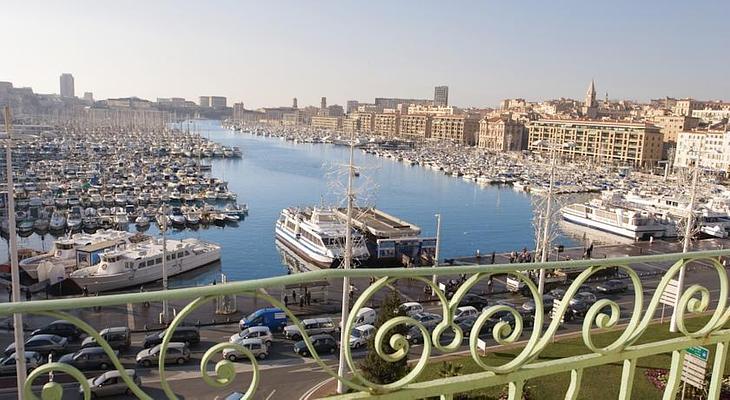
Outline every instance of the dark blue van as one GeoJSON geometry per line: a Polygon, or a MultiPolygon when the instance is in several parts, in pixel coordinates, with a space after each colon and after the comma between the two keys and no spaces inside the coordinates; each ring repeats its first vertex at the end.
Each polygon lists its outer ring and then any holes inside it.
{"type": "Polygon", "coordinates": [[[270,307],[272,308],[266,308],[260,309],[252,313],[248,316],[240,320],[239,324],[241,330],[242,330],[255,326],[267,326],[273,332],[282,330],[288,323],[288,318],[282,309],[270,307]]]}

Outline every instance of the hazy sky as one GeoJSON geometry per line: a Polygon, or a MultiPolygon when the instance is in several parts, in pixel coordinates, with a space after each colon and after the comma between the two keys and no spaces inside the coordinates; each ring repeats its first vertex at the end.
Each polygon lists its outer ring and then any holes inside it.
{"type": "Polygon", "coordinates": [[[319,96],[327,96],[330,103],[343,103],[349,99],[372,102],[374,97],[431,98],[434,85],[448,84],[452,105],[491,106],[503,98],[522,97],[534,100],[559,97],[582,98],[591,78],[595,78],[599,97],[645,99],[656,97],[730,98],[730,1],[456,1],[227,1],[53,1],[3,0],[0,6],[0,36],[5,40],[0,55],[0,79],[44,93],[59,93],[59,74],[70,71],[75,77],[77,96],[91,90],[97,99],[135,95],[153,100],[157,97],[183,97],[196,100],[198,95],[225,95],[231,102],[244,101],[247,108],[288,104],[296,96],[300,105],[319,104],[319,96]]]}

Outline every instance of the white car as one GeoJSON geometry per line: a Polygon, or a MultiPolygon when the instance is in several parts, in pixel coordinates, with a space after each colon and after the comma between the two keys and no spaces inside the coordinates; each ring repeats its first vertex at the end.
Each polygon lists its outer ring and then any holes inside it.
{"type": "Polygon", "coordinates": [[[375,334],[376,329],[373,325],[365,324],[354,328],[350,336],[349,341],[349,346],[354,349],[358,349],[366,346],[370,338],[375,334]]]}
{"type": "Polygon", "coordinates": [[[231,342],[237,342],[242,339],[246,339],[257,338],[262,340],[267,346],[267,347],[271,347],[273,340],[273,336],[268,326],[254,326],[249,328],[245,329],[239,333],[232,335],[229,340],[231,342]]]}
{"type": "MultiPolygon", "coordinates": [[[[258,338],[245,338],[231,343],[236,343],[248,349],[258,359],[262,360],[268,357],[268,347],[262,339],[258,338]]],[[[239,359],[246,358],[244,354],[235,349],[229,348],[225,348],[222,353],[223,357],[231,361],[235,361],[239,359]]]]}
{"type": "Polygon", "coordinates": [[[420,303],[416,302],[407,302],[400,305],[399,308],[405,311],[406,315],[411,316],[415,315],[416,314],[421,313],[424,311],[423,307],[420,303]]]}
{"type": "Polygon", "coordinates": [[[461,306],[463,307],[458,307],[454,313],[453,321],[458,324],[460,322],[465,319],[474,317],[478,316],[479,312],[475,307],[471,306],[461,306]]]}

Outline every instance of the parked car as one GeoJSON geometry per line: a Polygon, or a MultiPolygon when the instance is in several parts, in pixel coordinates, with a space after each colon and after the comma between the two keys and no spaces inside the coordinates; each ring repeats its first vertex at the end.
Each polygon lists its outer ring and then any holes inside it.
{"type": "MultiPolygon", "coordinates": [[[[414,344],[423,343],[425,339],[423,337],[421,330],[416,326],[412,326],[406,335],[406,338],[409,342],[414,344]]],[[[427,329],[428,332],[433,332],[436,326],[441,322],[440,320],[436,321],[423,322],[423,326],[427,329]]]]}
{"type": "Polygon", "coordinates": [[[460,320],[471,317],[476,317],[480,314],[478,310],[472,306],[461,306],[456,309],[454,313],[454,317],[453,321],[458,324],[460,320]]]}
{"type": "Polygon", "coordinates": [[[566,292],[566,290],[561,288],[555,288],[551,290],[548,293],[556,299],[557,299],[561,300],[565,294],[566,292]]]}
{"type": "Polygon", "coordinates": [[[466,306],[471,306],[479,310],[484,308],[488,306],[488,299],[485,297],[470,293],[467,293],[462,299],[459,304],[466,306]]]}
{"type": "MultiPolygon", "coordinates": [[[[302,323],[305,333],[310,336],[320,334],[334,334],[337,330],[337,325],[333,322],[332,318],[316,318],[312,319],[306,319],[302,321],[302,323]]],[[[284,328],[284,334],[286,338],[298,341],[302,339],[302,335],[299,329],[296,325],[289,325],[284,328]]]]}
{"type": "MultiPolygon", "coordinates": [[[[172,334],[171,342],[181,342],[186,344],[189,346],[196,344],[200,342],[200,334],[198,328],[189,326],[180,326],[172,334]]],[[[164,331],[156,332],[146,336],[143,342],[143,347],[147,349],[162,343],[167,330],[164,331]]]]}
{"type": "Polygon", "coordinates": [[[578,292],[569,302],[570,307],[579,303],[584,303],[589,306],[593,304],[597,301],[596,295],[592,293],[588,292],[578,292]]]}
{"type": "Polygon", "coordinates": [[[438,314],[425,312],[421,312],[412,316],[412,318],[419,322],[423,324],[427,323],[438,322],[442,321],[442,316],[438,314]]]}
{"type": "MultiPolygon", "coordinates": [[[[87,382],[88,382],[92,396],[92,398],[102,397],[126,394],[131,395],[131,391],[121,376],[121,372],[116,370],[105,372],[105,373],[93,378],[89,378],[87,382]]],[[[135,370],[131,369],[127,369],[123,372],[126,374],[139,386],[141,385],[141,381],[135,370]]],[[[83,397],[83,386],[79,384],[79,394],[83,397]]]]}
{"type": "MultiPolygon", "coordinates": [[[[318,354],[331,353],[335,353],[338,349],[338,345],[334,337],[328,334],[319,334],[310,337],[310,339],[314,348],[318,354]]],[[[302,340],[294,343],[294,351],[301,356],[309,356],[310,352],[305,342],[302,340]]]]}
{"type": "MultiPolygon", "coordinates": [[[[553,304],[554,298],[549,294],[544,294],[542,298],[543,304],[543,312],[549,312],[553,308],[553,304]]],[[[535,303],[532,299],[522,304],[522,309],[529,312],[535,312],[535,303]]]]}
{"type": "Polygon", "coordinates": [[[31,336],[34,336],[44,334],[56,335],[68,338],[70,341],[79,338],[83,332],[79,328],[68,321],[64,320],[57,320],[52,322],[44,327],[35,330],[31,332],[31,336]]]}
{"type": "MultiPolygon", "coordinates": [[[[262,360],[268,357],[268,345],[260,338],[243,338],[232,342],[240,345],[246,348],[257,358],[262,360]]],[[[235,361],[242,358],[246,358],[245,354],[233,348],[225,348],[222,353],[223,357],[231,361],[235,361]]]]}
{"type": "Polygon", "coordinates": [[[273,336],[270,330],[267,326],[255,326],[246,329],[239,333],[232,335],[229,340],[231,342],[237,342],[243,339],[261,339],[265,343],[267,347],[271,347],[273,343],[273,336]]]}
{"type": "MultiPolygon", "coordinates": [[[[166,353],[164,363],[172,363],[183,364],[189,360],[191,355],[188,347],[185,343],[179,342],[170,342],[166,353]]],[[[136,357],[136,363],[145,367],[149,367],[154,364],[158,364],[160,353],[162,347],[161,345],[157,345],[148,349],[144,349],[139,352],[136,357]]]]}
{"type": "Polygon", "coordinates": [[[628,289],[628,285],[624,281],[620,280],[609,280],[596,286],[596,291],[606,294],[611,294],[624,292],[628,289]]]}
{"type": "MultiPolygon", "coordinates": [[[[44,357],[50,354],[57,355],[66,353],[68,339],[57,335],[45,334],[40,334],[29,338],[25,343],[24,347],[25,351],[34,351],[39,353],[44,357]]],[[[12,343],[6,347],[5,354],[8,355],[15,353],[15,343],[12,343]]]]}
{"type": "MultiPolygon", "coordinates": [[[[107,353],[100,347],[90,347],[88,348],[84,348],[74,353],[65,355],[60,358],[58,362],[71,365],[80,370],[105,370],[112,366],[113,362],[107,353]]],[[[119,352],[115,350],[115,355],[118,356],[119,352]]]]}
{"type": "MultiPolygon", "coordinates": [[[[13,353],[6,357],[0,358],[0,375],[16,375],[16,364],[15,353],[13,353]]],[[[43,358],[40,353],[32,351],[25,351],[26,367],[26,372],[30,372],[39,366],[44,362],[43,358]]]]}
{"type": "Polygon", "coordinates": [[[368,341],[375,333],[376,329],[373,325],[365,324],[354,328],[350,335],[349,342],[349,346],[354,349],[367,346],[368,341]]]}
{"type": "Polygon", "coordinates": [[[416,314],[421,313],[424,311],[423,307],[420,303],[416,302],[407,302],[400,305],[399,308],[404,311],[406,315],[411,316],[412,316],[416,314]]]}
{"type": "Polygon", "coordinates": [[[214,400],[241,400],[245,397],[245,393],[239,392],[233,392],[227,395],[216,396],[214,400]]]}
{"type": "MultiPolygon", "coordinates": [[[[131,344],[131,340],[130,329],[126,327],[113,327],[109,328],[106,328],[100,331],[100,335],[114,350],[127,349],[131,344]]],[[[100,347],[93,336],[89,336],[84,339],[81,346],[83,348],[96,347],[100,347]]]]}
{"type": "Polygon", "coordinates": [[[269,307],[271,308],[263,308],[255,311],[245,318],[241,319],[239,323],[240,329],[243,330],[255,326],[266,326],[273,332],[281,331],[288,323],[288,319],[284,311],[278,308],[269,307]]]}
{"type": "Polygon", "coordinates": [[[584,284],[579,287],[577,292],[579,293],[582,292],[595,293],[595,291],[591,286],[584,284]]]}

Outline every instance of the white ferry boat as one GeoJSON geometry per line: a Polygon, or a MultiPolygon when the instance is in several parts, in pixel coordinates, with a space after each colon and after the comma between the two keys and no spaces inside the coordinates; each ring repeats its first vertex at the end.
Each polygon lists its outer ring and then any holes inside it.
{"type": "Polygon", "coordinates": [[[607,206],[599,199],[595,199],[587,203],[577,203],[566,206],[561,209],[561,213],[564,220],[591,228],[638,240],[647,240],[651,238],[661,238],[669,236],[675,231],[674,225],[671,221],[661,219],[648,212],[619,207],[607,206]]]}
{"type": "MultiPolygon", "coordinates": [[[[99,264],[74,271],[70,274],[70,279],[80,288],[86,288],[90,293],[101,292],[141,285],[162,279],[162,267],[163,253],[162,238],[158,240],[137,245],[128,249],[109,251],[102,254],[99,264]]],[[[166,243],[167,250],[166,267],[168,278],[220,260],[220,245],[195,239],[174,240],[168,239],[166,243]]]]}
{"type": "MultiPolygon", "coordinates": [[[[276,236],[283,244],[308,261],[325,268],[337,267],[337,262],[344,257],[345,249],[346,224],[337,217],[333,209],[314,208],[302,209],[289,208],[282,211],[275,225],[276,236]]],[[[353,230],[352,235],[352,254],[354,259],[361,260],[369,259],[370,254],[364,239],[357,231],[353,230]]]]}

